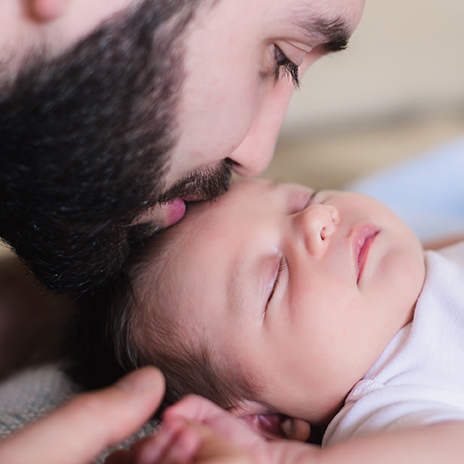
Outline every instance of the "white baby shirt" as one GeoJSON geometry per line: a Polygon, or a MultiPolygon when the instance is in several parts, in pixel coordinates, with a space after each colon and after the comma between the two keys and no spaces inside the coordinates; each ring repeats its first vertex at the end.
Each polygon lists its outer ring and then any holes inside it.
{"type": "Polygon", "coordinates": [[[413,320],[399,331],[363,379],[356,384],[347,397],[345,404],[329,425],[323,439],[323,446],[332,445],[356,437],[381,431],[453,420],[464,420],[464,241],[436,252],[426,251],[426,277],[423,289],[417,303],[413,320]]]}

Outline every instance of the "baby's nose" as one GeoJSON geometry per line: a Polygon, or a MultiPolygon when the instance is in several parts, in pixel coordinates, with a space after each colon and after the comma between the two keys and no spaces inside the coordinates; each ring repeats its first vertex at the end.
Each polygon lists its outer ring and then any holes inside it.
{"type": "Polygon", "coordinates": [[[298,214],[306,249],[312,255],[317,257],[323,255],[327,249],[329,245],[331,237],[335,231],[340,219],[339,211],[334,206],[330,205],[319,204],[310,206],[298,214]]]}

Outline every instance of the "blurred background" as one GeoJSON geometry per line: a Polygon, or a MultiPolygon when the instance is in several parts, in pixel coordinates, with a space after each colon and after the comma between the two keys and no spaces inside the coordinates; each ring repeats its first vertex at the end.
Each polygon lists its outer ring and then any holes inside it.
{"type": "Polygon", "coordinates": [[[355,179],[396,163],[419,156],[428,149],[464,133],[464,0],[366,0],[365,12],[347,50],[321,59],[310,68],[302,81],[302,87],[293,97],[278,143],[276,156],[264,177],[300,182],[316,188],[340,188],[355,179]]]}

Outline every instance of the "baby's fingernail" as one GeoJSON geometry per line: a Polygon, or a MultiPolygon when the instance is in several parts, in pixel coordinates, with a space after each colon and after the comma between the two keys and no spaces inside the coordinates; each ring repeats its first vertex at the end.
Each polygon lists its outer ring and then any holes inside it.
{"type": "Polygon", "coordinates": [[[287,418],[282,421],[280,425],[282,431],[287,439],[292,439],[295,431],[293,421],[289,418],[287,418]]]}
{"type": "Polygon", "coordinates": [[[161,373],[156,367],[148,366],[133,372],[132,372],[117,382],[117,386],[129,391],[136,392],[142,392],[153,388],[160,385],[163,381],[163,377],[161,373]]]}

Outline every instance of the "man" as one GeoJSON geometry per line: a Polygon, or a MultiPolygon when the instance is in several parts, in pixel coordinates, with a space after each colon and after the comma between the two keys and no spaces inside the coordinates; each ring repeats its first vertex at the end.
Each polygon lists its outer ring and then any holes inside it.
{"type": "Polygon", "coordinates": [[[57,292],[82,293],[99,284],[121,266],[130,248],[130,242],[180,219],[184,207],[176,198],[185,200],[214,198],[226,189],[231,167],[241,175],[257,175],[269,163],[292,88],[298,83],[298,65],[303,71],[323,53],[344,48],[360,17],[363,0],[271,0],[263,4],[263,0],[174,0],[170,1],[130,0],[31,0],[24,2],[9,0],[0,5],[0,48],[2,55],[0,118],[1,179],[0,202],[0,236],[10,243],[42,282],[57,292]]]}
{"type": "MultiPolygon", "coordinates": [[[[254,175],[264,170],[270,160],[288,101],[298,78],[322,54],[344,48],[361,15],[364,0],[97,0],[3,0],[0,5],[0,236],[10,244],[40,280],[55,291],[82,294],[105,282],[124,262],[132,242],[160,227],[166,227],[182,218],[185,200],[213,198],[225,190],[231,168],[241,175],[254,175]]],[[[81,448],[99,449],[107,444],[108,438],[90,442],[89,434],[81,435],[82,423],[64,420],[58,413],[52,424],[64,423],[60,431],[82,437],[81,448]]],[[[122,416],[130,410],[115,396],[103,391],[98,398],[106,398],[122,416]]],[[[122,419],[116,440],[131,432],[122,419]]],[[[47,434],[40,442],[49,452],[54,446],[47,434]]],[[[75,406],[71,413],[86,417],[86,407],[75,406]]],[[[33,430],[39,435],[47,428],[39,422],[33,430]]],[[[109,423],[111,414],[99,413],[103,423],[109,423]]],[[[138,412],[137,422],[142,422],[146,415],[138,412]]],[[[66,442],[60,441],[63,449],[72,450],[66,442]]]]}

